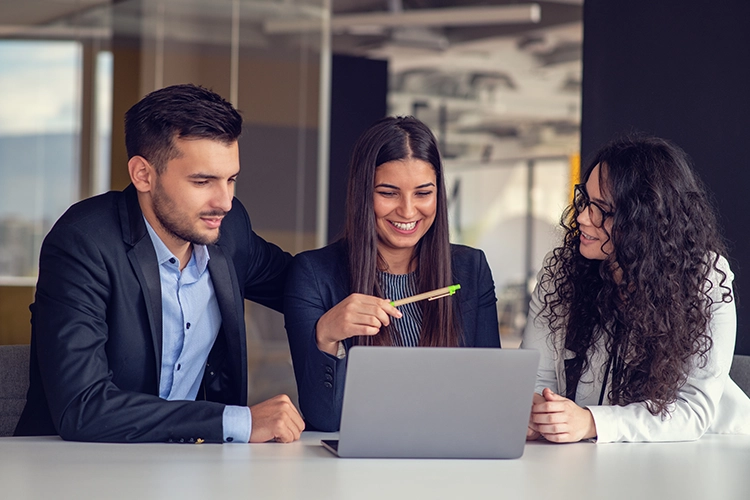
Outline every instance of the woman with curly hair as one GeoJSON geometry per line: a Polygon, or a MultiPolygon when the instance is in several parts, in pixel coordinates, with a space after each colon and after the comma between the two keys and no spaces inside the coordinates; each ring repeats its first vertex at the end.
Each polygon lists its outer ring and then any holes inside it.
{"type": "Polygon", "coordinates": [[[750,433],[750,400],[728,376],[735,344],[736,316],[732,288],[733,275],[728,265],[714,210],[684,151],[668,141],[650,136],[616,140],[600,150],[583,174],[583,183],[576,186],[573,204],[565,211],[561,222],[566,232],[562,245],[548,255],[532,296],[522,347],[538,349],[542,353],[527,437],[532,440],[542,436],[552,442],[573,442],[594,437],[598,442],[695,440],[706,432],[750,433]]]}

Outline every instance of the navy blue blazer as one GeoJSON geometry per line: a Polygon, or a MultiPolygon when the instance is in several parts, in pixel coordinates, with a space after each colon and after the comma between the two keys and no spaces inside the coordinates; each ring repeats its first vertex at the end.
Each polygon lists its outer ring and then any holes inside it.
{"type": "MultiPolygon", "coordinates": [[[[338,431],[340,424],[346,366],[346,358],[339,359],[318,349],[315,332],[318,319],[327,311],[350,295],[349,277],[345,244],[338,242],[321,249],[304,252],[295,256],[288,278],[284,301],[285,322],[298,389],[300,407],[308,430],[338,431]]],[[[469,347],[500,347],[494,283],[484,253],[480,250],[460,245],[451,245],[453,280],[461,285],[461,290],[450,300],[458,300],[460,316],[463,328],[461,345],[469,347]]],[[[348,350],[351,345],[351,338],[343,342],[348,350]]]]}
{"type": "Polygon", "coordinates": [[[198,401],[167,401],[158,397],[162,350],[162,314],[161,288],[157,258],[142,215],[135,188],[131,185],[122,192],[111,192],[76,203],[56,223],[43,242],[35,300],[31,307],[32,323],[30,382],[27,401],[15,435],[58,434],[67,440],[121,442],[192,442],[200,439],[210,442],[223,442],[222,416],[225,404],[247,405],[247,360],[243,297],[281,311],[284,283],[292,256],[254,234],[246,211],[237,199],[222,223],[220,241],[208,247],[210,258],[208,267],[222,317],[222,326],[209,356],[198,401]]]}

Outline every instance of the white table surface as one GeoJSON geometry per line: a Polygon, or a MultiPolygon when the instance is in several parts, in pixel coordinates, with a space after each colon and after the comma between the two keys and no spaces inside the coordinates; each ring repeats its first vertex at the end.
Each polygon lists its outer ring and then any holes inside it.
{"type": "Polygon", "coordinates": [[[338,459],[318,445],[321,438],[335,438],[334,434],[305,433],[299,442],[291,444],[104,444],[65,442],[56,437],[0,438],[0,498],[7,499],[120,499],[178,498],[183,499],[287,499],[388,499],[485,498],[577,500],[592,499],[655,499],[750,500],[750,436],[707,435],[697,442],[679,443],[572,444],[528,443],[522,458],[514,460],[428,460],[338,459]]]}

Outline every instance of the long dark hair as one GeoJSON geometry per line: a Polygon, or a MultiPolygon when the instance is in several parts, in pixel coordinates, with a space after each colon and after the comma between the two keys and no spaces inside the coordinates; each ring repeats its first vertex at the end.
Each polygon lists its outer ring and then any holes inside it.
{"type": "Polygon", "coordinates": [[[609,400],[616,405],[644,402],[652,414],[666,415],[693,367],[697,355],[701,366],[705,365],[712,342],[708,331],[714,297],[720,295],[720,302],[731,302],[731,289],[725,285],[726,273],[719,268],[718,261],[726,253],[718,227],[716,214],[684,151],[669,141],[645,135],[616,139],[599,150],[584,172],[582,182],[586,182],[598,164],[602,192],[614,206],[613,223],[609,234],[614,250],[602,261],[585,259],[579,252],[579,230],[575,205],[568,207],[560,221],[566,232],[562,247],[556,248],[544,269],[540,284],[545,293],[546,317],[553,336],[564,340],[563,346],[575,354],[574,359],[566,361],[567,396],[571,397],[582,372],[587,369],[591,352],[603,335],[612,370],[609,400]],[[714,271],[720,276],[719,283],[711,283],[707,277],[714,271]]]}
{"type": "MultiPolygon", "coordinates": [[[[376,168],[387,162],[414,158],[431,164],[436,174],[437,206],[436,217],[431,227],[418,243],[415,253],[417,266],[417,285],[419,293],[452,285],[451,251],[449,241],[447,206],[442,164],[435,137],[427,126],[413,117],[388,117],[378,121],[362,134],[354,146],[349,167],[349,173],[344,240],[348,249],[348,264],[351,292],[384,297],[377,276],[377,271],[382,261],[377,249],[377,238],[373,198],[376,168]]],[[[420,346],[459,346],[460,329],[453,300],[420,301],[423,315],[420,339],[420,346]]],[[[392,326],[381,329],[380,335],[355,338],[354,343],[368,345],[394,345],[398,338],[392,326]]]]}

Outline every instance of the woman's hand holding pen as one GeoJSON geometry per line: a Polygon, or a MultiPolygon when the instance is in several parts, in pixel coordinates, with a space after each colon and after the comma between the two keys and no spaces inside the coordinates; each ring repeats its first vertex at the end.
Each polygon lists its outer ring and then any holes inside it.
{"type": "Polygon", "coordinates": [[[396,307],[392,306],[388,300],[368,295],[354,293],[350,295],[345,299],[325,313],[318,321],[316,329],[316,341],[319,349],[332,355],[336,355],[339,342],[347,338],[364,335],[375,335],[379,332],[381,327],[389,325],[391,316],[399,318],[403,315],[396,307]]]}

